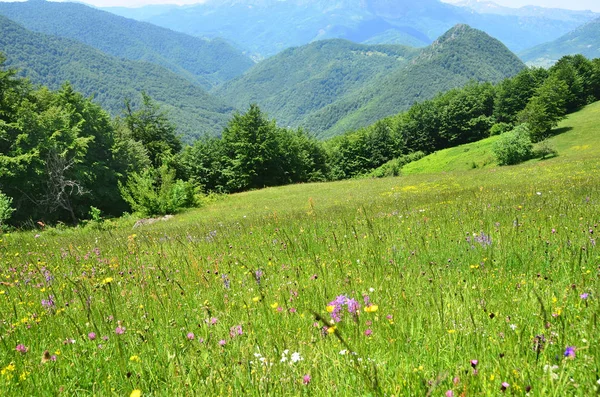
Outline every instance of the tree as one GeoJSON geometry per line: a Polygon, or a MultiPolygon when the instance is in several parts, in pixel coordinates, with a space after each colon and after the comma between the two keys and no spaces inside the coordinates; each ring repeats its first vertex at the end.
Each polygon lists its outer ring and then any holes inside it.
{"type": "Polygon", "coordinates": [[[518,120],[522,123],[526,123],[529,129],[532,142],[538,142],[548,137],[552,128],[557,126],[559,121],[563,119],[566,113],[565,102],[568,95],[568,88],[565,82],[559,79],[556,75],[551,75],[536,91],[536,95],[532,97],[524,110],[519,113],[518,120]]]}
{"type": "Polygon", "coordinates": [[[533,145],[530,138],[530,133],[526,124],[518,125],[513,131],[502,134],[493,146],[493,151],[497,158],[499,165],[514,165],[529,159],[532,155],[533,151],[533,145]]]}
{"type": "Polygon", "coordinates": [[[151,162],[155,168],[160,167],[162,156],[178,153],[182,147],[180,138],[176,134],[176,126],[170,122],[166,113],[162,111],[158,105],[143,91],[141,107],[137,110],[133,110],[133,106],[130,99],[125,100],[124,122],[131,132],[131,138],[142,143],[148,152],[151,162]]]}

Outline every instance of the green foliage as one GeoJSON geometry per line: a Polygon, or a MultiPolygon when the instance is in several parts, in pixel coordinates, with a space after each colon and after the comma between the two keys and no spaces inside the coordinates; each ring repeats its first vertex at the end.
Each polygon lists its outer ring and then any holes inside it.
{"type": "Polygon", "coordinates": [[[139,142],[143,145],[147,152],[150,160],[154,167],[158,167],[162,162],[163,158],[168,157],[179,152],[182,148],[180,139],[176,134],[176,127],[169,119],[164,111],[144,92],[142,92],[142,104],[138,110],[133,110],[130,99],[126,99],[125,104],[125,111],[123,121],[131,133],[131,137],[134,141],[139,142]]]}
{"type": "Polygon", "coordinates": [[[181,209],[193,206],[195,202],[194,200],[195,190],[191,183],[175,179],[175,170],[171,169],[166,165],[162,165],[157,169],[148,169],[141,173],[133,173],[129,175],[126,185],[119,183],[119,188],[124,199],[131,207],[134,211],[139,213],[144,216],[150,216],[172,214],[179,212],[181,209]]]}
{"type": "Polygon", "coordinates": [[[551,129],[555,127],[561,119],[563,119],[566,113],[565,105],[567,96],[569,95],[569,89],[566,83],[555,75],[551,75],[536,91],[536,95],[531,98],[525,109],[518,114],[518,120],[522,123],[527,123],[532,141],[537,142],[546,138],[550,133],[551,129]]]}
{"type": "Polygon", "coordinates": [[[421,151],[417,151],[406,155],[401,156],[389,161],[381,166],[370,172],[367,176],[372,177],[378,178],[389,177],[393,177],[400,176],[403,167],[408,164],[415,161],[419,160],[424,157],[425,157],[425,153],[421,151]]]}
{"type": "Polygon", "coordinates": [[[490,136],[494,136],[502,134],[511,130],[512,128],[513,127],[509,124],[504,122],[498,122],[500,123],[495,123],[490,129],[490,136]]]}
{"type": "Polygon", "coordinates": [[[530,159],[533,153],[533,145],[530,136],[530,132],[526,124],[521,124],[512,131],[504,134],[496,141],[493,147],[493,152],[497,158],[499,165],[514,165],[530,159]]]}
{"type": "Polygon", "coordinates": [[[5,225],[7,220],[9,220],[13,213],[16,209],[11,207],[14,200],[0,191],[0,231],[5,225]]]}

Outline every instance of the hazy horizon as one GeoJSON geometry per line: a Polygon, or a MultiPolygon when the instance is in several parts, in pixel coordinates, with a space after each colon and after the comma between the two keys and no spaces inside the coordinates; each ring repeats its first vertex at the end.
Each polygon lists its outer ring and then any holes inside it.
{"type": "MultiPolygon", "coordinates": [[[[552,8],[558,8],[576,10],[590,10],[596,12],[600,12],[600,1],[596,0],[490,0],[493,2],[503,6],[518,8],[524,6],[531,5],[552,8]]],[[[99,7],[113,7],[117,6],[128,7],[140,7],[145,5],[168,4],[174,4],[178,5],[203,3],[208,0],[84,0],[79,2],[99,7]]],[[[464,0],[441,0],[442,2],[451,3],[456,3],[464,0]]],[[[0,0],[3,2],[16,0],[0,0]]],[[[487,0],[476,0],[479,1],[489,1],[487,0]]],[[[53,0],[56,1],[63,1],[61,0],[53,0]]]]}

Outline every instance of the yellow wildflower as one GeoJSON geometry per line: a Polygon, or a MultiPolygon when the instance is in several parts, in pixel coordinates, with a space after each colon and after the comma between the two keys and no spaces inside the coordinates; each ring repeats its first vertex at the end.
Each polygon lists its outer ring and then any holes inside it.
{"type": "Polygon", "coordinates": [[[141,390],[137,389],[136,389],[131,392],[130,397],[141,397],[142,393],[141,390]]]}

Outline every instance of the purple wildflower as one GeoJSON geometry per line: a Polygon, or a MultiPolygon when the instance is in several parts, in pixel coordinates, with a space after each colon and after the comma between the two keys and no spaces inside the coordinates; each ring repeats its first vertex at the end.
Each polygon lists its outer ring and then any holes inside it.
{"type": "Polygon", "coordinates": [[[354,299],[349,299],[347,302],[347,308],[349,313],[354,314],[354,315],[358,313],[360,309],[360,307],[359,302],[354,299]]]}
{"type": "Polygon", "coordinates": [[[221,275],[224,286],[225,289],[230,289],[230,281],[227,275],[225,274],[221,275]]]}
{"type": "Polygon", "coordinates": [[[28,349],[27,347],[22,344],[18,344],[15,349],[18,352],[22,354],[23,354],[27,353],[28,349]]]}
{"type": "Polygon", "coordinates": [[[475,360],[471,360],[470,363],[473,368],[477,368],[476,367],[478,364],[478,360],[474,359],[475,360]]]}
{"type": "Polygon", "coordinates": [[[96,338],[96,334],[94,332],[90,332],[88,335],[89,340],[95,340],[96,338]]]}
{"type": "Polygon", "coordinates": [[[187,339],[190,340],[190,341],[195,339],[195,336],[193,332],[189,332],[188,334],[187,332],[187,339]]]}
{"type": "Polygon", "coordinates": [[[41,303],[44,308],[50,309],[54,308],[55,304],[53,295],[50,295],[46,301],[46,299],[42,299],[41,303]]]}
{"type": "Polygon", "coordinates": [[[501,391],[503,391],[503,392],[510,387],[510,384],[506,382],[502,382],[501,387],[501,391]]]}
{"type": "Polygon", "coordinates": [[[588,299],[589,295],[588,293],[582,293],[580,296],[580,298],[584,300],[588,299]]]}
{"type": "Polygon", "coordinates": [[[226,341],[225,340],[221,340],[217,343],[221,346],[225,346],[226,345],[226,341]]]}
{"type": "Polygon", "coordinates": [[[261,281],[261,279],[264,274],[262,270],[260,269],[259,269],[254,272],[255,281],[260,287],[261,281]]]}
{"type": "Polygon", "coordinates": [[[565,351],[564,354],[565,357],[570,358],[575,358],[576,354],[576,347],[574,346],[568,346],[565,351]]]}
{"type": "Polygon", "coordinates": [[[371,329],[367,329],[367,331],[366,329],[364,333],[366,337],[367,335],[368,337],[372,335],[372,331],[371,329]]]}
{"type": "Polygon", "coordinates": [[[303,379],[303,383],[304,385],[308,385],[311,381],[311,376],[309,374],[305,374],[307,375],[304,375],[303,379]]]}
{"type": "Polygon", "coordinates": [[[454,397],[454,393],[453,390],[447,390],[445,394],[445,397],[454,397]]]}
{"type": "Polygon", "coordinates": [[[119,326],[115,329],[115,332],[117,335],[121,335],[125,333],[125,328],[120,326],[119,326]]]}

